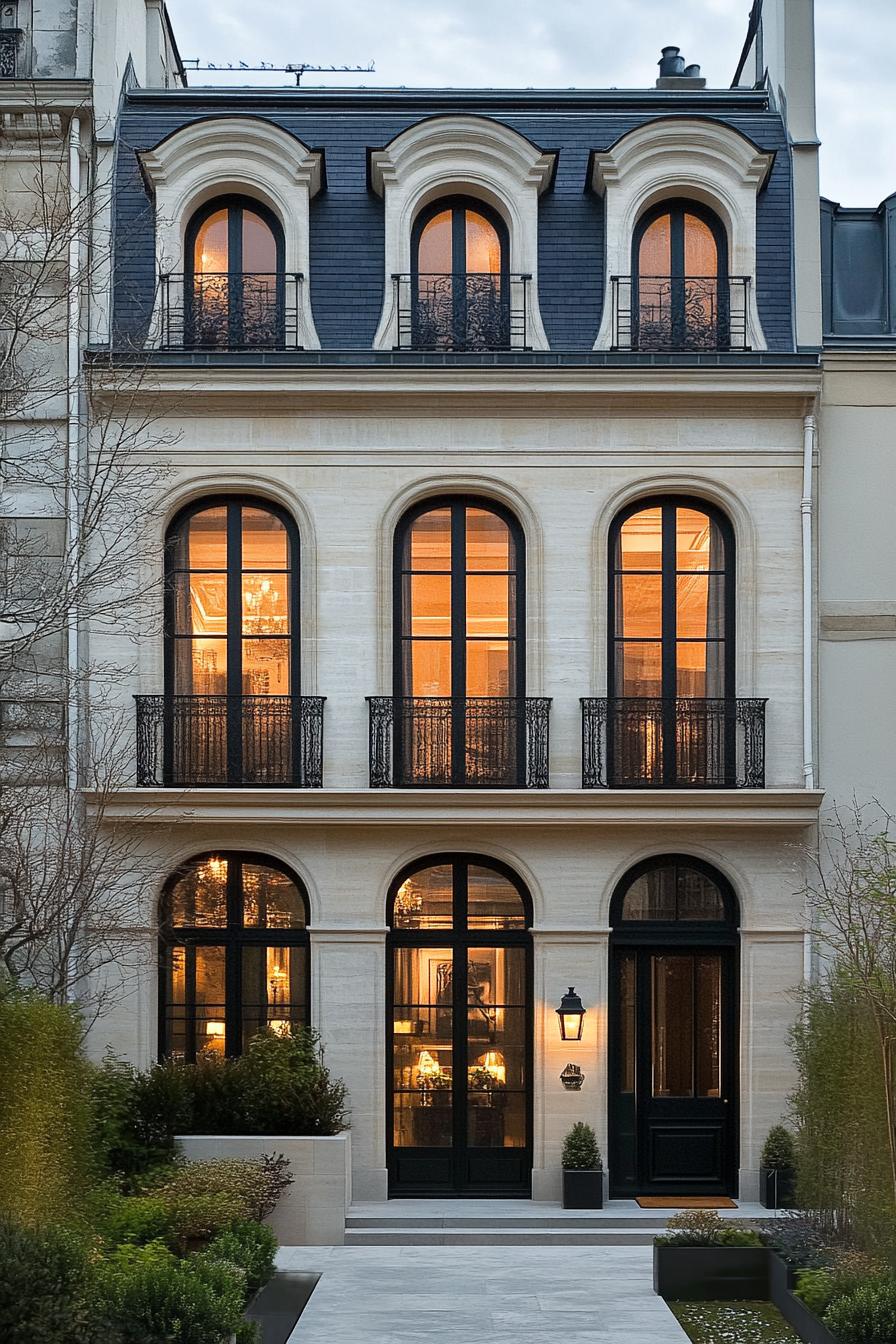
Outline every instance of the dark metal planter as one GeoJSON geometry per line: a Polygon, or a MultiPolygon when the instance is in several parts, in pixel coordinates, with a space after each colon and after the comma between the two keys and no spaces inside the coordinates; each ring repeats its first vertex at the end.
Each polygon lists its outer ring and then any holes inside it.
{"type": "Polygon", "coordinates": [[[777,1253],[769,1251],[769,1280],[770,1300],[796,1332],[805,1344],[839,1344],[838,1340],[793,1291],[794,1273],[787,1264],[777,1253]]]}
{"type": "Polygon", "coordinates": [[[603,1170],[575,1170],[563,1169],[562,1201],[564,1209],[601,1209],[603,1205],[603,1170]]]}
{"type": "Polygon", "coordinates": [[[261,1344],[286,1344],[320,1277],[317,1273],[281,1272],[275,1274],[267,1284],[261,1288],[244,1313],[246,1317],[260,1326],[261,1334],[261,1344]]]}
{"type": "Polygon", "coordinates": [[[773,1168],[760,1167],[760,1202],[763,1207],[770,1209],[791,1209],[795,1207],[795,1172],[792,1168],[781,1170],[773,1168]]]}
{"type": "Polygon", "coordinates": [[[664,1298],[672,1300],[697,1301],[769,1300],[769,1253],[765,1247],[703,1247],[662,1245],[654,1244],[654,1291],[664,1298]]]}

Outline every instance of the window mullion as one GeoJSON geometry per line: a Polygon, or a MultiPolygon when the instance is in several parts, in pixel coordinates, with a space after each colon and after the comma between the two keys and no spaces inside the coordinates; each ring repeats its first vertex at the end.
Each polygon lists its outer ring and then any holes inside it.
{"type": "Polygon", "coordinates": [[[676,770],[677,632],[677,587],[676,504],[667,502],[662,505],[662,551],[661,612],[663,723],[663,782],[670,785],[675,782],[676,770]]]}
{"type": "Polygon", "coordinates": [[[464,783],[466,779],[466,727],[467,715],[466,698],[467,694],[466,675],[466,505],[461,502],[454,502],[451,507],[451,642],[452,728],[452,783],[464,783]]]}

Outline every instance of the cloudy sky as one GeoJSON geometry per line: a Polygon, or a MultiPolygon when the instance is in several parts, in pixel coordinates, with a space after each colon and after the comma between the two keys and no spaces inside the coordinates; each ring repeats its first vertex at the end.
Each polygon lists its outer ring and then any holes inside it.
{"type": "MultiPolygon", "coordinates": [[[[746,29],[749,0],[519,0],[304,0],[297,4],[281,0],[167,0],[182,55],[212,62],[356,64],[376,63],[375,75],[306,76],[307,83],[427,86],[642,87],[653,82],[661,45],[679,44],[688,60],[701,64],[711,86],[727,87],[736,66],[746,29]]],[[[823,194],[848,205],[875,205],[896,188],[896,73],[896,0],[816,0],[818,104],[823,194]]],[[[214,81],[235,86],[246,81],[227,76],[214,81]]],[[[192,75],[191,83],[212,82],[212,76],[192,75]]]]}

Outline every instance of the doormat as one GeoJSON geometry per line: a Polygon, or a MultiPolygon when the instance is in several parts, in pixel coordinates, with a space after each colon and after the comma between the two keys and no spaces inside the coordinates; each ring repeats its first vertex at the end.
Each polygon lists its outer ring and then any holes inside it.
{"type": "Polygon", "coordinates": [[[727,1197],[716,1197],[706,1196],[684,1197],[641,1196],[636,1198],[636,1202],[643,1209],[734,1209],[738,1207],[735,1201],[727,1197]]]}

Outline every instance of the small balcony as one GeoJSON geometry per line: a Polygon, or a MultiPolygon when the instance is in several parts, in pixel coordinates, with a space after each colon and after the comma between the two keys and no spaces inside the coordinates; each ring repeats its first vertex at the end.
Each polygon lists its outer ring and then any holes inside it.
{"type": "Polygon", "coordinates": [[[192,276],[181,273],[162,274],[159,279],[159,348],[169,350],[212,351],[299,350],[304,344],[301,323],[301,287],[305,279],[301,273],[203,273],[192,276]]]}
{"type": "Polygon", "coordinates": [[[368,697],[370,788],[548,788],[549,779],[549,699],[542,697],[416,698],[368,697]]]}
{"type": "Polygon", "coordinates": [[[444,352],[485,352],[528,348],[526,319],[528,274],[477,273],[437,274],[393,274],[398,325],[397,349],[444,352]]]}
{"type": "Polygon", "coordinates": [[[322,788],[323,778],[323,697],[198,695],[186,696],[137,696],[137,782],[139,787],[269,787],[322,788]]]}
{"type": "Polygon", "coordinates": [[[747,313],[750,277],[726,277],[612,276],[611,281],[613,349],[649,353],[672,352],[719,352],[748,350],[747,313]]]}
{"type": "Polygon", "coordinates": [[[583,756],[583,788],[765,788],[765,699],[635,698],[584,698],[582,702],[583,756]]]}

